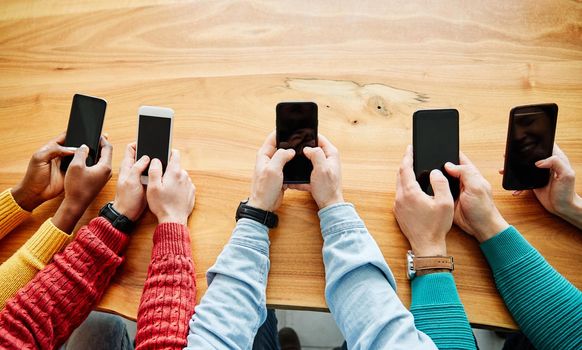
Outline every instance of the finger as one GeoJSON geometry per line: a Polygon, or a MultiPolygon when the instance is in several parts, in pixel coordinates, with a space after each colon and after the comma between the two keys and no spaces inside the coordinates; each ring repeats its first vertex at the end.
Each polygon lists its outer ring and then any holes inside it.
{"type": "Polygon", "coordinates": [[[145,155],[132,165],[130,169],[128,169],[130,172],[130,176],[134,177],[138,177],[141,176],[144,171],[147,167],[150,162],[150,160],[149,156],[145,155]]]}
{"type": "Polygon", "coordinates": [[[275,130],[269,134],[264,142],[257,152],[257,164],[262,165],[266,163],[269,159],[273,157],[273,156],[277,150],[276,145],[276,135],[275,130]]]}
{"type": "Polygon", "coordinates": [[[414,172],[413,165],[413,149],[411,145],[408,145],[403,158],[401,164],[399,171],[399,178],[400,184],[403,188],[418,187],[420,190],[420,186],[416,180],[416,176],[414,172]]]}
{"type": "MultiPolygon", "coordinates": [[[[452,163],[448,162],[445,165],[445,169],[449,175],[459,179],[462,185],[467,187],[474,188],[478,187],[482,185],[482,181],[486,181],[476,167],[469,162],[462,165],[456,165],[452,163]]],[[[460,161],[463,163],[463,160],[460,161]]]]}
{"type": "Polygon", "coordinates": [[[459,158],[461,166],[462,165],[469,165],[475,167],[473,163],[464,153],[460,151],[459,154],[459,158]]]}
{"type": "Polygon", "coordinates": [[[58,144],[61,145],[65,142],[66,136],[66,132],[63,132],[61,133],[53,139],[52,138],[51,143],[53,142],[58,144]]]}
{"type": "Polygon", "coordinates": [[[56,158],[73,155],[77,149],[73,147],[65,147],[60,145],[56,143],[51,143],[44,146],[37,152],[36,157],[39,161],[48,162],[56,158]]]}
{"type": "Polygon", "coordinates": [[[573,171],[569,164],[563,159],[557,155],[555,155],[543,160],[538,161],[534,164],[539,168],[550,169],[555,173],[558,178],[563,175],[569,173],[573,171]]]}
{"type": "Polygon", "coordinates": [[[516,190],[512,192],[512,196],[518,196],[524,191],[518,190],[516,190]]]}
{"type": "Polygon", "coordinates": [[[440,170],[431,170],[430,176],[430,180],[433,190],[435,199],[438,201],[449,202],[453,203],[453,198],[449,187],[449,183],[447,179],[440,170]]]}
{"type": "Polygon", "coordinates": [[[98,164],[108,164],[110,167],[112,163],[112,157],[113,147],[112,145],[105,137],[101,136],[101,141],[100,143],[101,147],[101,151],[100,158],[98,162],[98,164]]]}
{"type": "Polygon", "coordinates": [[[124,170],[129,171],[135,163],[136,161],[135,156],[136,158],[135,149],[135,143],[131,143],[126,146],[125,150],[124,157],[121,164],[121,168],[122,172],[124,170]]]}
{"type": "Polygon", "coordinates": [[[89,147],[83,144],[79,147],[75,153],[73,158],[70,164],[72,166],[76,166],[85,167],[86,165],[86,160],[88,156],[89,152],[89,147]]]}
{"type": "Polygon", "coordinates": [[[504,168],[500,168],[502,169],[498,169],[498,173],[501,175],[504,175],[504,168]]]}
{"type": "Polygon", "coordinates": [[[275,153],[271,159],[269,163],[278,169],[282,170],[285,164],[293,158],[296,152],[292,149],[288,149],[286,150],[282,149],[278,149],[275,153]]]}
{"type": "Polygon", "coordinates": [[[324,164],[326,160],[326,156],[323,150],[319,147],[311,148],[313,147],[305,147],[303,151],[303,152],[308,159],[312,162],[314,168],[324,164]]]}
{"type": "Polygon", "coordinates": [[[320,134],[319,133],[318,142],[318,146],[321,147],[327,157],[330,157],[338,155],[339,153],[337,149],[324,135],[320,134]]]}
{"type": "Polygon", "coordinates": [[[176,149],[172,149],[172,150],[168,164],[166,170],[166,172],[176,173],[180,172],[181,168],[181,155],[180,151],[176,149]]]}
{"type": "Polygon", "coordinates": [[[162,164],[160,160],[156,158],[155,158],[151,160],[149,169],[148,174],[149,179],[148,180],[148,185],[161,185],[162,175],[162,164]]]}

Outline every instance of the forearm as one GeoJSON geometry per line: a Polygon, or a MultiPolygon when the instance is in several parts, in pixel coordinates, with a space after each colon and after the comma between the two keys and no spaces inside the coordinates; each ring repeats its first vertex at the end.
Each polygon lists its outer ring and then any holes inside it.
{"type": "Polygon", "coordinates": [[[582,293],[554,269],[550,265],[521,235],[515,228],[510,227],[494,237],[481,244],[481,248],[491,267],[496,285],[508,308],[523,332],[537,349],[582,349],[582,293]]]}
{"type": "Polygon", "coordinates": [[[15,199],[12,194],[11,189],[8,189],[0,193],[0,240],[8,233],[29,217],[31,213],[22,208],[15,199]]]}
{"type": "Polygon", "coordinates": [[[457,291],[452,273],[435,273],[417,277],[411,282],[412,296],[412,301],[410,310],[414,317],[416,327],[430,337],[439,349],[477,349],[471,328],[457,291]]]}
{"type": "Polygon", "coordinates": [[[187,344],[186,339],[188,332],[188,323],[194,311],[196,296],[196,287],[194,269],[191,252],[189,233],[186,226],[175,223],[159,224],[154,233],[154,243],[151,260],[138,312],[136,343],[136,350],[155,349],[183,349],[187,344]]]}
{"type": "Polygon", "coordinates": [[[347,341],[348,349],[410,348],[435,348],[433,342],[424,334],[416,329],[412,315],[400,301],[395,291],[395,282],[382,254],[353,207],[348,204],[337,204],[319,211],[324,242],[323,253],[326,275],[326,301],[335,320],[347,341]]]}
{"type": "Polygon", "coordinates": [[[60,252],[69,241],[71,236],[60,230],[48,218],[37,231],[25,244],[0,266],[0,311],[4,308],[6,302],[31,280],[36,274],[50,262],[54,254],[60,252]]]}
{"type": "Polygon", "coordinates": [[[269,269],[269,240],[267,227],[249,219],[240,219],[229,242],[222,251],[213,267],[208,272],[208,288],[196,310],[190,322],[190,330],[187,349],[250,349],[258,329],[266,319],[266,288],[269,269]]]}
{"type": "Polygon", "coordinates": [[[55,255],[54,260],[41,271],[9,301],[0,315],[0,328],[4,330],[0,335],[0,348],[55,348],[61,345],[78,325],[84,320],[100,299],[116,269],[122,263],[122,258],[118,255],[125,245],[128,237],[116,230],[104,218],[96,218],[87,226],[82,228],[73,242],[67,246],[62,253],[55,255]]]}

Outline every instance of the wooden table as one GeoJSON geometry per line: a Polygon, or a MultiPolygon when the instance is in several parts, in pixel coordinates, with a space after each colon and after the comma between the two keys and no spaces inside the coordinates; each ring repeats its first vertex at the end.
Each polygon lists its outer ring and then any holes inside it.
{"type": "MultiPolygon", "coordinates": [[[[577,172],[582,175],[582,3],[578,1],[410,1],[148,1],[132,2],[113,0],[44,2],[19,0],[3,0],[0,9],[0,189],[12,186],[23,176],[30,155],[47,140],[65,129],[73,93],[82,92],[106,98],[109,104],[104,128],[115,147],[114,168],[120,165],[124,145],[136,139],[137,108],[143,104],[168,106],[176,110],[174,147],[181,149],[183,166],[188,169],[197,187],[196,207],[189,223],[200,299],[207,287],[204,275],[232,233],[236,204],[248,195],[256,150],[274,126],[274,105],[281,100],[313,100],[319,104],[321,132],[330,137],[342,154],[345,199],[354,203],[383,252],[396,277],[399,295],[408,305],[411,293],[405,275],[405,253],[409,246],[392,215],[396,170],[406,146],[411,142],[411,114],[419,108],[456,107],[461,115],[461,147],[493,185],[495,200],[507,220],[514,224],[556,269],[581,289],[582,236],[578,230],[546,212],[530,193],[517,197],[503,190],[497,170],[502,164],[509,108],[517,104],[555,102],[560,106],[557,141],[569,156],[577,172]]],[[[322,245],[315,205],[307,194],[289,192],[280,211],[280,227],[272,232],[268,303],[277,307],[325,310],[322,245]]],[[[478,243],[455,228],[448,236],[449,250],[455,257],[457,286],[472,324],[508,328],[516,327],[495,289],[488,267],[479,250],[478,243]]],[[[155,219],[149,213],[143,219],[128,248],[126,260],[99,307],[135,319],[150,256],[155,219]]],[[[59,198],[40,207],[31,219],[1,241],[0,262],[10,256],[58,206],[59,198]]],[[[80,222],[85,224],[115,193],[115,176],[80,222]]],[[[577,191],[582,193],[582,181],[578,181],[577,191]]]]}

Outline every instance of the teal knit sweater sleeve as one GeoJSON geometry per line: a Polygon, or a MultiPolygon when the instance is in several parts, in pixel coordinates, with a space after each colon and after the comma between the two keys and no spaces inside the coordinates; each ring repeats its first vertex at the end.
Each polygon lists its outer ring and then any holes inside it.
{"type": "Polygon", "coordinates": [[[474,337],[456,288],[452,273],[435,273],[417,277],[411,283],[412,294],[411,311],[414,317],[416,327],[430,337],[439,349],[476,349],[474,337]]]}
{"type": "Polygon", "coordinates": [[[582,349],[582,293],[554,269],[550,265],[521,235],[514,227],[510,227],[481,244],[481,248],[491,267],[497,288],[513,317],[523,332],[538,350],[551,349],[582,349]]]}

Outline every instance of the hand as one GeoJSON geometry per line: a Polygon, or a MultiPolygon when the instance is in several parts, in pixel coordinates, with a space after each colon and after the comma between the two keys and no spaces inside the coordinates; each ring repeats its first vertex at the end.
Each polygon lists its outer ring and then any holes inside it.
{"type": "Polygon", "coordinates": [[[127,145],[124,158],[121,164],[115,199],[113,203],[113,208],[120,213],[124,215],[129,219],[133,221],[137,221],[143,212],[147,204],[145,187],[141,182],[141,177],[142,173],[147,167],[150,162],[149,156],[143,155],[137,162],[135,161],[136,153],[136,142],[127,145]]]}
{"type": "Polygon", "coordinates": [[[180,154],[178,150],[173,150],[165,172],[162,177],[162,165],[159,159],[152,159],[148,173],[149,179],[146,193],[147,195],[147,201],[150,209],[157,218],[159,223],[178,223],[186,225],[188,217],[193,209],[195,201],[195,188],[187,172],[180,167],[180,154]]]}
{"type": "Polygon", "coordinates": [[[423,192],[417,181],[413,168],[413,150],[409,144],[397,175],[397,186],[394,213],[401,229],[408,240],[415,255],[420,257],[433,256],[446,256],[446,235],[450,230],[453,222],[454,208],[454,203],[447,178],[438,170],[432,170],[430,174],[430,181],[435,196],[430,196],[423,192]]]}
{"type": "Polygon", "coordinates": [[[341,176],[341,164],[337,148],[324,136],[320,134],[318,138],[319,147],[306,147],[302,150],[305,155],[313,164],[313,170],[311,175],[310,184],[289,185],[289,188],[300,190],[309,191],[320,209],[325,208],[334,204],[344,202],[342,191],[341,176]]]}
{"type": "Polygon", "coordinates": [[[294,157],[295,153],[294,149],[276,149],[276,139],[275,132],[271,132],[257,153],[256,163],[251,188],[251,194],[247,204],[252,207],[271,212],[276,211],[281,205],[285,189],[283,186],[283,166],[294,157]]]}
{"type": "Polygon", "coordinates": [[[509,225],[501,215],[494,203],[492,197],[491,186],[465,154],[460,152],[460,165],[455,165],[451,163],[445,163],[445,169],[449,175],[460,179],[460,195],[455,208],[455,212],[454,221],[461,229],[477,238],[479,242],[483,242],[494,236],[498,233],[506,229],[509,225]]]}
{"type": "Polygon", "coordinates": [[[551,174],[549,184],[542,188],[534,189],[533,191],[540,203],[550,212],[561,217],[582,229],[582,199],[575,193],[575,173],[569,162],[567,157],[557,144],[554,144],[552,157],[536,162],[537,168],[551,169],[551,174]]]}
{"type": "Polygon", "coordinates": [[[62,146],[65,140],[65,134],[64,132],[38,150],[31,158],[25,175],[21,182],[12,189],[12,194],[19,206],[28,211],[31,211],[47,200],[51,199],[62,193],[64,184],[64,175],[60,170],[60,158],[64,156],[69,156],[75,153],[76,148],[66,147],[62,146]]]}
{"type": "Polygon", "coordinates": [[[65,197],[52,220],[55,226],[66,232],[70,232],[74,227],[87,208],[96,197],[111,177],[112,159],[112,146],[103,135],[100,142],[101,154],[98,162],[94,165],[90,167],[86,166],[86,159],[89,153],[89,149],[85,144],[77,149],[65,175],[64,185],[65,197]]]}

